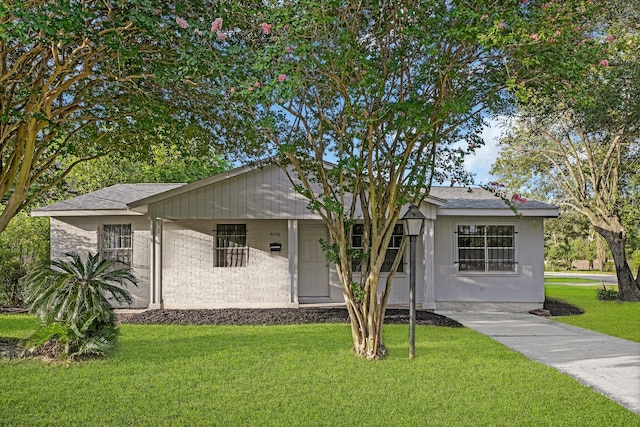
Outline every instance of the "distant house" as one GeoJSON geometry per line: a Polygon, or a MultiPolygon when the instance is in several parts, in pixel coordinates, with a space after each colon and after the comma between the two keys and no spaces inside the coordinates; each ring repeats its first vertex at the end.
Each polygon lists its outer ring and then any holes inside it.
{"type": "MultiPolygon", "coordinates": [[[[317,215],[307,209],[308,201],[294,190],[285,173],[275,166],[238,168],[191,184],[120,184],[35,210],[32,215],[51,217],[51,257],[60,259],[66,251],[100,252],[104,258],[116,259],[130,265],[140,284],[132,291],[134,298],[131,308],[160,308],[297,307],[306,303],[340,303],[343,298],[335,267],[326,261],[319,244],[319,238],[328,239],[327,228],[317,215]]],[[[523,311],[541,307],[544,300],[544,279],[543,220],[558,215],[557,207],[532,200],[519,208],[523,216],[518,217],[499,199],[485,190],[436,186],[420,208],[427,218],[422,239],[418,238],[417,303],[425,309],[492,310],[523,311]]],[[[408,305],[409,257],[405,254],[391,290],[390,305],[408,305]]],[[[392,240],[388,255],[391,260],[397,252],[403,227],[397,227],[398,238],[392,240]]]]}

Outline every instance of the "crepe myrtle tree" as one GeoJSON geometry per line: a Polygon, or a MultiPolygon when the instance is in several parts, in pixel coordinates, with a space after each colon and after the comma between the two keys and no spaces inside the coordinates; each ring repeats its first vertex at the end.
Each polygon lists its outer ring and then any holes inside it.
{"type": "Polygon", "coordinates": [[[522,104],[520,116],[501,141],[501,154],[493,169],[494,174],[502,176],[510,188],[536,192],[551,199],[556,203],[584,216],[606,242],[612,254],[619,284],[618,299],[624,301],[640,301],[639,271],[634,275],[627,260],[628,238],[637,227],[637,177],[640,164],[640,55],[640,32],[637,25],[639,1],[613,1],[597,6],[579,26],[576,34],[580,36],[572,44],[551,46],[549,52],[574,57],[574,63],[564,68],[553,69],[533,64],[532,68],[550,78],[546,84],[527,85],[529,93],[521,99],[522,104]]]}
{"type": "Polygon", "coordinates": [[[12,217],[54,186],[77,164],[106,154],[143,153],[153,145],[165,142],[200,141],[206,146],[213,138],[212,110],[200,116],[193,112],[201,103],[188,77],[182,71],[175,44],[176,34],[174,25],[164,25],[162,19],[188,7],[177,2],[150,2],[143,0],[82,0],[10,0],[0,3],[0,201],[0,233],[4,230],[12,217]]]}
{"type": "Polygon", "coordinates": [[[386,353],[381,330],[394,275],[403,258],[404,241],[394,260],[381,295],[380,277],[395,226],[406,204],[419,204],[428,196],[432,183],[470,183],[470,178],[463,169],[463,160],[483,144],[480,135],[484,116],[505,106],[509,98],[506,89],[517,86],[514,79],[527,69],[520,60],[507,68],[505,49],[518,50],[520,45],[542,44],[530,37],[529,26],[535,24],[538,32],[558,22],[519,2],[394,1],[301,1],[264,3],[243,14],[227,15],[212,8],[206,25],[182,15],[174,19],[184,39],[209,38],[212,46],[190,62],[193,75],[201,73],[204,85],[215,76],[220,102],[243,117],[242,128],[252,127],[260,137],[239,145],[240,151],[275,161],[288,174],[296,190],[309,199],[309,209],[320,216],[329,230],[329,240],[322,243],[328,259],[335,264],[350,319],[355,354],[372,360],[386,353]],[[354,225],[362,222],[362,237],[354,246],[354,225]]]}

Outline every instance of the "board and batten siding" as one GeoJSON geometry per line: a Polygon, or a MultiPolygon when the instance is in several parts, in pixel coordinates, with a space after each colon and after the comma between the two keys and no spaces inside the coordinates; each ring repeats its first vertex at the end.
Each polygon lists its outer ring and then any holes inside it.
{"type": "Polygon", "coordinates": [[[230,221],[190,220],[167,221],[163,227],[163,297],[164,307],[168,309],[181,309],[249,307],[283,307],[290,306],[290,276],[288,260],[288,220],[257,220],[239,221],[234,219],[230,221]],[[214,263],[214,231],[217,225],[227,223],[244,223],[247,227],[248,263],[243,267],[216,267],[214,263]],[[282,244],[281,252],[270,253],[269,245],[274,242],[282,244]]]}
{"type": "Polygon", "coordinates": [[[218,220],[235,219],[320,219],[307,208],[309,202],[305,197],[295,191],[285,172],[274,166],[266,166],[230,178],[188,191],[166,199],[150,204],[148,213],[153,217],[176,220],[181,219],[214,219],[218,220]]]}
{"type": "Polygon", "coordinates": [[[506,217],[439,216],[436,221],[434,264],[435,300],[438,309],[479,309],[488,307],[509,309],[518,306],[529,309],[541,308],[544,301],[544,246],[543,217],[526,217],[522,218],[506,217]],[[455,263],[457,259],[456,248],[457,225],[515,225],[515,245],[517,268],[514,273],[459,273],[455,263]]]}

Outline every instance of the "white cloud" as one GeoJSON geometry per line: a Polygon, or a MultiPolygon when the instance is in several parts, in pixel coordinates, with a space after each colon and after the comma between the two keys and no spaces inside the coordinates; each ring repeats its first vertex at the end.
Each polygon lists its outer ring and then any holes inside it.
{"type": "Polygon", "coordinates": [[[475,173],[475,184],[485,184],[491,181],[495,181],[497,177],[493,176],[489,172],[493,164],[501,153],[498,144],[505,122],[505,117],[501,116],[495,119],[489,120],[482,134],[485,145],[477,150],[474,155],[470,156],[465,159],[465,170],[475,173]]]}

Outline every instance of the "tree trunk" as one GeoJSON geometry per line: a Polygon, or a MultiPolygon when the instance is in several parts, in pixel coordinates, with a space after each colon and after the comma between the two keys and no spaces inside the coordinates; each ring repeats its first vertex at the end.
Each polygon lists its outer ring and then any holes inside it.
{"type": "Polygon", "coordinates": [[[605,270],[606,256],[605,250],[603,244],[602,239],[603,238],[599,235],[596,236],[597,246],[597,256],[600,263],[599,271],[603,272],[605,270]]]}
{"type": "Polygon", "coordinates": [[[352,287],[351,265],[344,269],[341,265],[335,265],[342,286],[344,299],[349,313],[354,352],[359,357],[372,360],[383,358],[387,351],[383,341],[382,330],[383,323],[379,317],[384,315],[385,297],[379,302],[377,298],[377,286],[379,275],[369,273],[364,287],[370,286],[363,299],[358,299],[352,287]]]}
{"type": "Polygon", "coordinates": [[[596,231],[605,239],[612,253],[616,271],[618,283],[618,301],[640,301],[640,287],[638,283],[638,278],[634,278],[630,267],[627,261],[625,250],[626,239],[623,231],[616,232],[614,231],[595,226],[596,231]]]}

